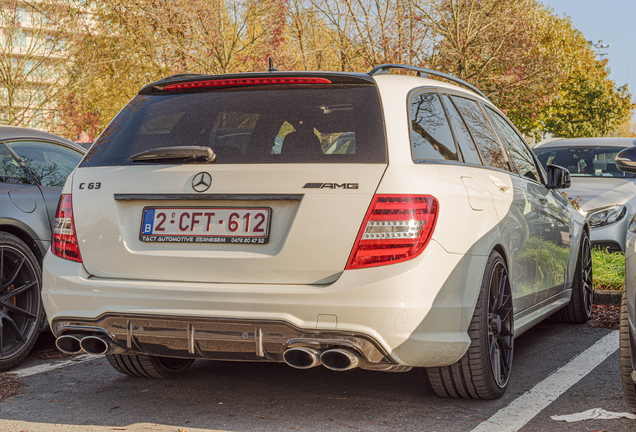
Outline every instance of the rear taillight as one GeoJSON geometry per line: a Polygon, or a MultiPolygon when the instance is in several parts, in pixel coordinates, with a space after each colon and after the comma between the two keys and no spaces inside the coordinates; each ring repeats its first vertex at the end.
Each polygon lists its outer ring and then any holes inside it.
{"type": "Polygon", "coordinates": [[[242,86],[265,85],[276,85],[297,84],[304,85],[331,84],[330,80],[323,78],[299,77],[280,77],[278,78],[252,78],[230,79],[222,79],[198,81],[181,83],[169,84],[164,87],[164,91],[172,91],[187,90],[203,88],[212,88],[227,87],[242,86]]]}
{"type": "Polygon", "coordinates": [[[78,262],[82,262],[82,260],[78,244],[76,233],[74,226],[72,206],[72,196],[69,194],[63,194],[60,198],[57,209],[54,224],[51,249],[54,254],[62,258],[78,262]]]}
{"type": "Polygon", "coordinates": [[[348,263],[346,269],[353,269],[391,264],[408,260],[414,258],[422,252],[430,239],[435,226],[438,210],[438,203],[436,199],[427,195],[376,195],[373,200],[362,225],[348,263]]]}

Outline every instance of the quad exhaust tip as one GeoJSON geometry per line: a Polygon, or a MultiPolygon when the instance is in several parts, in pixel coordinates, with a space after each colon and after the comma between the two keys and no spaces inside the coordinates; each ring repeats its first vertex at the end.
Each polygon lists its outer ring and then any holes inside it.
{"type": "Polygon", "coordinates": [[[55,343],[57,348],[62,352],[66,354],[78,354],[82,352],[81,342],[81,338],[79,336],[71,335],[63,335],[56,339],[55,343]]]}
{"type": "Polygon", "coordinates": [[[325,367],[331,370],[338,371],[346,371],[357,367],[359,362],[358,356],[354,353],[348,350],[342,349],[332,349],[323,352],[320,357],[320,360],[325,367]]]}
{"type": "Polygon", "coordinates": [[[288,365],[298,369],[309,369],[321,365],[321,352],[316,349],[308,347],[294,347],[286,350],[283,354],[283,359],[288,365]]]}
{"type": "Polygon", "coordinates": [[[86,336],[75,334],[67,334],[57,338],[55,343],[57,348],[62,352],[66,354],[79,354],[83,352],[92,355],[101,355],[107,353],[110,347],[110,341],[107,336],[95,335],[86,336]]]}
{"type": "Polygon", "coordinates": [[[87,336],[81,339],[80,344],[82,350],[91,355],[101,355],[106,353],[109,349],[109,345],[107,341],[103,337],[97,336],[87,336]]]}

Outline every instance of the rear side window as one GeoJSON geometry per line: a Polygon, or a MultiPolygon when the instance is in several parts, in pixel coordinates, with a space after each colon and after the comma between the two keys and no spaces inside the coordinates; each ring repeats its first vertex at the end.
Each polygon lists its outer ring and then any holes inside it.
{"type": "Polygon", "coordinates": [[[30,182],[26,172],[15,158],[11,152],[6,148],[4,144],[0,143],[0,183],[17,184],[30,184],[30,182]]]}
{"type": "Polygon", "coordinates": [[[503,142],[507,143],[512,160],[520,175],[527,177],[540,183],[540,176],[531,152],[519,135],[515,131],[507,122],[507,121],[491,108],[487,107],[487,111],[500,138],[503,142]]]}
{"type": "Polygon", "coordinates": [[[467,127],[456,108],[450,99],[448,95],[443,95],[444,104],[448,113],[455,135],[465,163],[482,164],[479,155],[469,131],[467,127]]]}
{"type": "Polygon", "coordinates": [[[450,160],[457,161],[459,160],[455,144],[445,112],[438,95],[434,93],[426,93],[414,97],[411,102],[411,133],[412,157],[414,161],[421,160],[450,160]]]}
{"type": "Polygon", "coordinates": [[[387,163],[387,156],[383,116],[376,86],[356,85],[334,85],[327,88],[303,88],[277,87],[238,89],[219,91],[168,94],[138,95],[122,110],[94,144],[81,166],[99,166],[130,165],[138,163],[130,160],[130,156],[160,147],[185,146],[210,146],[217,156],[217,164],[295,163],[387,163]]]}
{"type": "Polygon", "coordinates": [[[60,145],[47,142],[31,141],[16,141],[7,143],[8,148],[15,152],[39,185],[51,187],[62,187],[66,181],[67,177],[76,167],[82,158],[82,154],[76,151],[60,145]]]}
{"type": "Polygon", "coordinates": [[[484,165],[502,169],[508,171],[508,166],[506,158],[503,151],[491,126],[476,101],[456,96],[451,96],[466,123],[477,146],[481,155],[484,165]]]}

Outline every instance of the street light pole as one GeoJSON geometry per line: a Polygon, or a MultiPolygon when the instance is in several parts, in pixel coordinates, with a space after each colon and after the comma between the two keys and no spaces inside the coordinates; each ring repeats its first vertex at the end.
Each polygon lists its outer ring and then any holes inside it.
{"type": "Polygon", "coordinates": [[[609,54],[609,49],[611,46],[611,44],[603,44],[603,40],[599,40],[599,41],[595,43],[592,41],[587,41],[589,47],[590,46],[595,52],[596,56],[599,56],[601,59],[609,54]]]}

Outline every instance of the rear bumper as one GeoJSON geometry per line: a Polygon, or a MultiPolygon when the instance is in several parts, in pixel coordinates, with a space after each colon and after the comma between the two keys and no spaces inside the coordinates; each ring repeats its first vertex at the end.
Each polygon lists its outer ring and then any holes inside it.
{"type": "Polygon", "coordinates": [[[389,370],[396,364],[377,342],[365,335],[343,331],[312,329],[302,329],[281,321],[261,320],[245,320],[190,317],[166,317],[146,315],[112,315],[108,314],[94,320],[80,319],[58,319],[54,321],[53,331],[56,335],[71,334],[81,335],[92,334],[106,334],[110,340],[108,354],[137,354],[150,353],[161,356],[184,358],[203,358],[221,360],[256,361],[269,361],[282,362],[284,350],[297,346],[309,346],[320,350],[335,346],[353,349],[361,354],[363,368],[389,370]]]}
{"type": "Polygon", "coordinates": [[[336,282],[328,285],[265,285],[164,282],[95,278],[87,274],[82,265],[47,254],[43,271],[43,302],[54,333],[59,336],[65,326],[87,326],[103,328],[124,352],[196,358],[220,358],[230,360],[281,361],[282,350],[293,344],[311,345],[315,343],[346,346],[357,350],[371,364],[388,364],[408,366],[439,366],[452,364],[466,352],[470,344],[467,331],[474,309],[487,256],[449,254],[432,240],[424,252],[414,260],[392,265],[343,272],[336,282]]]}

